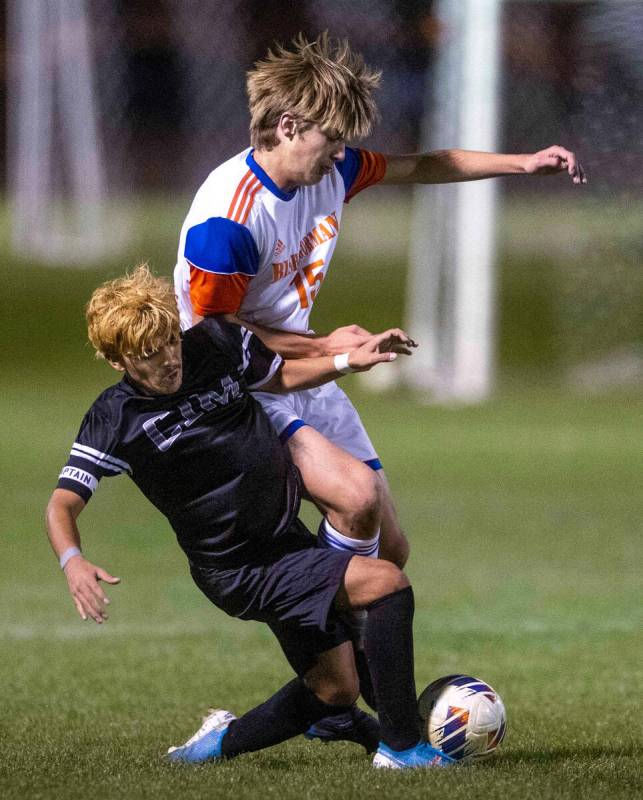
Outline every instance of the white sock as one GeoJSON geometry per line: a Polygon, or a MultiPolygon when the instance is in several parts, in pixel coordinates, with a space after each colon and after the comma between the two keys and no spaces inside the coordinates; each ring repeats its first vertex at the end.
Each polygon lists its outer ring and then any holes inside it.
{"type": "Polygon", "coordinates": [[[357,555],[368,557],[377,558],[379,553],[379,542],[380,534],[379,529],[373,538],[365,540],[348,537],[338,531],[329,523],[328,519],[324,518],[318,532],[318,546],[321,547],[353,552],[357,555]]]}

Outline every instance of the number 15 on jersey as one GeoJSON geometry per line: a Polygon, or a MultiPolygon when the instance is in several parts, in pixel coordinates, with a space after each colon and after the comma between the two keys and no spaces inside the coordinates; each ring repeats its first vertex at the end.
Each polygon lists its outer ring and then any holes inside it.
{"type": "Polygon", "coordinates": [[[298,270],[289,284],[295,286],[299,295],[300,305],[302,309],[308,308],[312,303],[316,297],[324,277],[322,270],[324,265],[324,259],[319,259],[302,267],[298,266],[298,270]]]}

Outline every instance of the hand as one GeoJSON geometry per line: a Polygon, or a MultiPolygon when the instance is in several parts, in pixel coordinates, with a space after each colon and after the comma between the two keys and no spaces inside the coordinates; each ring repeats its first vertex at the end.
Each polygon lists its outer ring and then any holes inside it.
{"type": "Polygon", "coordinates": [[[326,336],[323,343],[324,355],[337,355],[354,350],[366,343],[371,339],[372,335],[369,331],[357,325],[349,325],[338,328],[326,336]]]}
{"type": "Polygon", "coordinates": [[[587,184],[587,178],[581,165],[577,160],[575,154],[560,146],[555,145],[538,152],[528,157],[525,166],[525,171],[530,174],[539,175],[554,174],[566,170],[572,179],[574,184],[587,184]]]}
{"type": "Polygon", "coordinates": [[[368,370],[378,363],[389,362],[395,360],[398,354],[411,355],[412,349],[417,347],[417,343],[413,340],[401,329],[391,329],[381,333],[371,336],[365,344],[349,353],[349,366],[354,370],[359,372],[368,370]]]}
{"type": "Polygon", "coordinates": [[[120,578],[112,576],[103,569],[91,563],[81,556],[75,556],[69,560],[64,570],[70,591],[79,614],[84,621],[90,617],[100,624],[109,617],[104,609],[110,602],[104,593],[100,585],[101,580],[113,585],[120,583],[120,578]]]}

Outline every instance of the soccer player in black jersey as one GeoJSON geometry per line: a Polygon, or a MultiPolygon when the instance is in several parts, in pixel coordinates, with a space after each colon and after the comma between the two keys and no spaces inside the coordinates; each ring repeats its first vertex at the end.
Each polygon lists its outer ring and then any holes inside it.
{"type": "MultiPolygon", "coordinates": [[[[368,609],[365,649],[379,712],[379,725],[361,711],[366,735],[376,736],[374,766],[396,768],[446,766],[452,759],[421,741],[417,720],[412,637],[413,595],[406,575],[392,563],[334,549],[317,549],[314,538],[297,518],[302,488],[298,469],[292,464],[261,406],[251,396],[252,389],[287,392],[319,385],[349,371],[363,371],[411,350],[415,343],[398,328],[376,335],[347,355],[286,361],[269,350],[249,330],[210,317],[181,336],[175,298],[170,284],[140,267],[130,276],[106,283],[94,292],[87,309],[89,338],[99,354],[124,376],[99,396],[86,415],[47,508],[47,531],[81,618],[104,622],[108,600],[99,582],[116,583],[120,580],[82,556],[76,519],[104,476],[126,473],[168,519],[188,559],[194,582],[214,604],[230,615],[265,622],[275,634],[297,677],[265,702],[237,719],[221,709],[209,715],[200,730],[182,746],[168,750],[169,760],[195,762],[227,758],[271,746],[303,732],[323,717],[352,711],[360,689],[349,635],[340,612],[368,609]]],[[[356,519],[356,525],[379,525],[379,520],[356,519]]]]}

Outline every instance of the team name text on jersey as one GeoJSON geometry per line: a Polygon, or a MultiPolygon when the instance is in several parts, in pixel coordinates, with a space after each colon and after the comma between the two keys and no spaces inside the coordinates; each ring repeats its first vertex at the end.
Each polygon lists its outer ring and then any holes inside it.
{"type": "Polygon", "coordinates": [[[318,246],[336,237],[339,230],[339,224],[336,211],[328,215],[309,232],[305,234],[300,243],[299,249],[286,260],[272,263],[272,284],[296,271],[300,260],[308,255],[318,246]]]}
{"type": "Polygon", "coordinates": [[[158,449],[164,452],[168,450],[183,432],[192,425],[206,413],[227,405],[233,400],[240,396],[240,389],[237,381],[233,381],[229,375],[221,379],[222,392],[218,393],[213,390],[197,394],[192,394],[172,411],[166,411],[145,421],[142,428],[158,449]],[[182,418],[177,421],[177,415],[182,418]]]}

